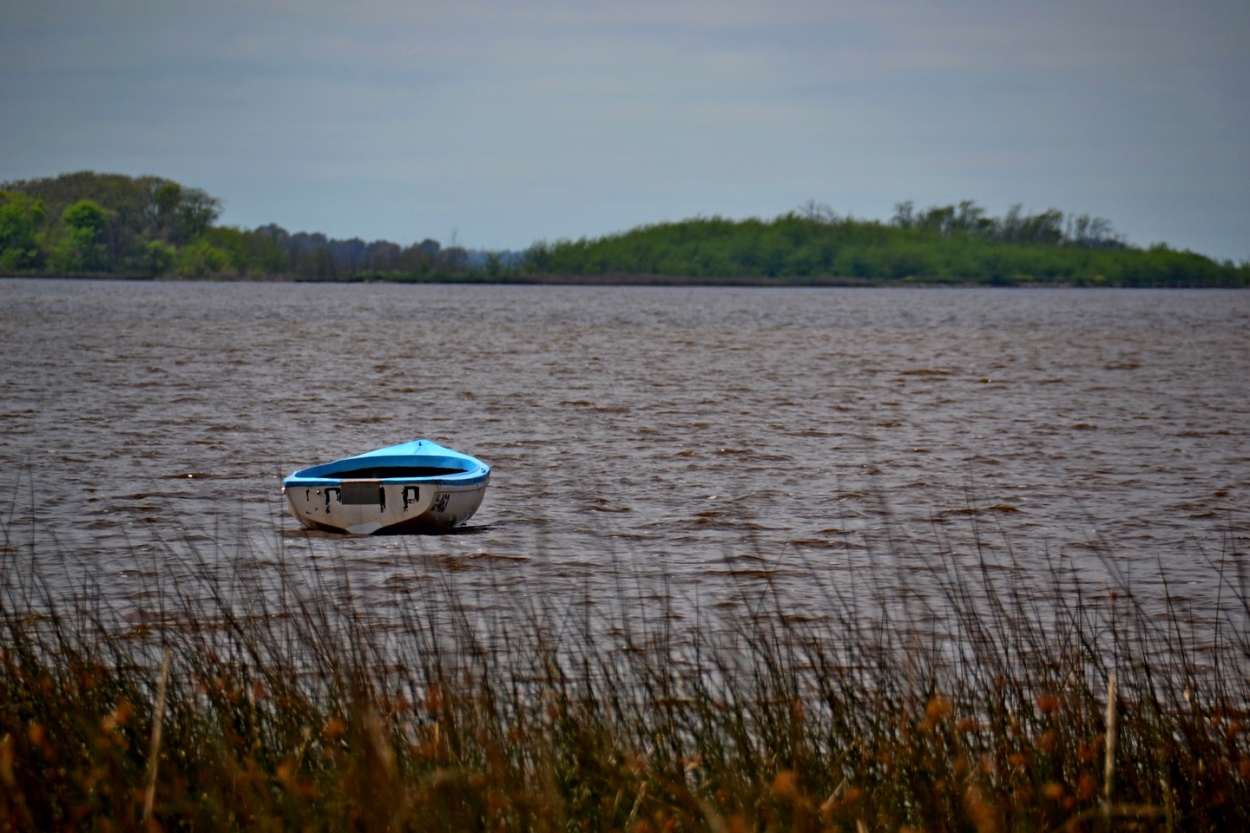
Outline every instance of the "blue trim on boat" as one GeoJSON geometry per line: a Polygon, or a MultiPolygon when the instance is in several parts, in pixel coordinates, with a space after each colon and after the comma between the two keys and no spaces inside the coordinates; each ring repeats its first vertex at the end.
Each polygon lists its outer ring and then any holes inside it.
{"type": "Polygon", "coordinates": [[[489,478],[490,467],[478,459],[444,447],[428,440],[421,439],[373,451],[296,471],[283,481],[283,488],[317,488],[338,485],[348,475],[355,474],[362,479],[375,479],[384,484],[409,484],[454,485],[466,486],[485,482],[489,478]],[[361,470],[373,469],[381,472],[406,468],[446,470],[433,474],[403,474],[370,476],[361,470]]]}

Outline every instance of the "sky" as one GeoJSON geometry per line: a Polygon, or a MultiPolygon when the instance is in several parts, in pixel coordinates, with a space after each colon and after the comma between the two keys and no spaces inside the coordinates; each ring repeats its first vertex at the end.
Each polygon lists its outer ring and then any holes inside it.
{"type": "Polygon", "coordinates": [[[1250,259],[1250,2],[1246,0],[927,0],[769,0],[406,0],[38,0],[0,0],[0,182],[84,171],[163,176],[221,199],[223,224],[249,228],[274,222],[286,229],[407,244],[428,238],[478,249],[524,249],[535,242],[601,236],[648,224],[704,216],[771,218],[814,201],[858,218],[888,220],[903,200],[922,208],[970,199],[997,216],[1013,205],[1105,217],[1135,246],[1159,242],[1238,262],[1250,259]]]}

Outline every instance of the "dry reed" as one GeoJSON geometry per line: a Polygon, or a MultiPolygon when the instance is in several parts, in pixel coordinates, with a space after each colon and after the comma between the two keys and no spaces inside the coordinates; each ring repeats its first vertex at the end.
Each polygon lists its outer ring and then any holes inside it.
{"type": "MultiPolygon", "coordinates": [[[[0,828],[20,830],[97,829],[803,831],[1188,829],[1250,829],[1250,637],[1245,582],[1225,581],[1236,601],[1226,627],[1196,655],[1193,635],[1124,603],[1115,612],[1052,564],[1054,591],[1045,608],[953,565],[939,550],[944,608],[925,623],[899,615],[905,600],[878,597],[867,613],[858,599],[831,587],[821,616],[795,616],[767,586],[750,585],[752,613],[678,628],[639,621],[619,611],[597,620],[519,603],[504,619],[484,620],[458,597],[453,573],[401,592],[400,619],[384,628],[317,580],[286,586],[280,603],[258,591],[247,599],[203,570],[204,596],[167,588],[155,620],[125,628],[90,589],[66,601],[20,561],[33,554],[6,540],[0,602],[0,828]]],[[[1211,568],[1240,576],[1241,556],[1231,552],[1211,568]]]]}

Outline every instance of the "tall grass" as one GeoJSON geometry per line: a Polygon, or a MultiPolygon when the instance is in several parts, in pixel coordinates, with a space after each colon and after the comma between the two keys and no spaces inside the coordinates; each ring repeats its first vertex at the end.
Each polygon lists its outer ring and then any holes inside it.
{"type": "Polygon", "coordinates": [[[1184,603],[1169,596],[1165,616],[1146,616],[1127,588],[1105,597],[1052,562],[1050,598],[1024,597],[1008,574],[966,569],[938,544],[932,556],[942,598],[924,604],[870,580],[857,587],[825,587],[822,610],[795,610],[783,592],[757,576],[737,576],[741,606],[682,619],[663,601],[644,616],[612,604],[570,611],[522,601],[486,614],[462,596],[452,569],[397,590],[397,614],[384,621],[346,592],[348,565],[280,567],[276,588],[238,589],[197,561],[198,578],[164,588],[129,622],[89,583],[70,596],[52,591],[36,567],[50,555],[5,539],[0,588],[0,826],[10,829],[593,830],[1229,830],[1250,828],[1250,630],[1243,556],[1233,551],[1210,563],[1232,602],[1218,628],[1189,625],[1184,603]]]}

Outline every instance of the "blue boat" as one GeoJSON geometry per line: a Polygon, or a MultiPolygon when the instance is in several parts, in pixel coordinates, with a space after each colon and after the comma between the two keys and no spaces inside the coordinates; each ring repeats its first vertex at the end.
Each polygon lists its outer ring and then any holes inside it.
{"type": "Polygon", "coordinates": [[[444,447],[423,438],[296,471],[282,482],[292,514],[307,528],[359,535],[399,532],[441,532],[468,521],[482,503],[491,468],[476,458],[444,447]]]}

